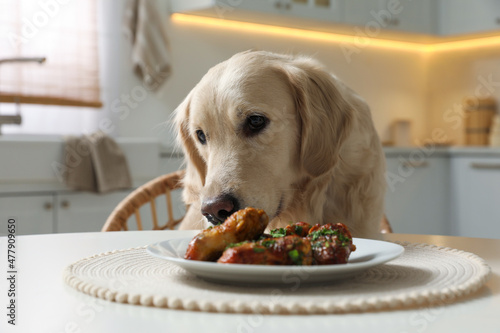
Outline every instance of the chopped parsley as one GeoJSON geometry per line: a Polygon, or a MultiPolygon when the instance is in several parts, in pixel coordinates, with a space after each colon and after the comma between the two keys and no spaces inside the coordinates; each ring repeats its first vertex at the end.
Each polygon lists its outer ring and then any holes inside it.
{"type": "Polygon", "coordinates": [[[262,241],[261,240],[261,245],[265,246],[267,248],[272,247],[276,242],[275,240],[271,239],[267,239],[262,241]]]}
{"type": "MultiPolygon", "coordinates": [[[[309,236],[312,236],[312,240],[314,241],[318,239],[318,238],[322,236],[333,235],[339,235],[339,231],[337,230],[325,229],[321,229],[311,233],[309,236]]],[[[345,236],[344,238],[346,238],[345,236]]]]}
{"type": "Polygon", "coordinates": [[[249,243],[249,241],[243,241],[241,242],[235,243],[231,243],[227,245],[225,249],[237,247],[247,243],[249,243]]]}
{"type": "Polygon", "coordinates": [[[299,235],[301,235],[303,231],[303,227],[300,225],[295,225],[295,233],[299,235]]]}
{"type": "Polygon", "coordinates": [[[286,230],[283,228],[278,228],[271,230],[270,233],[273,238],[277,238],[286,236],[286,230]]]}
{"type": "MultiPolygon", "coordinates": [[[[323,236],[332,235],[336,236],[342,247],[349,245],[347,244],[353,240],[338,231],[340,230],[323,229],[312,232],[312,233],[308,236],[311,237],[312,241],[316,241],[319,237],[323,236]]],[[[327,241],[323,244],[324,247],[328,247],[333,244],[331,244],[327,241]]]]}
{"type": "Polygon", "coordinates": [[[253,251],[256,253],[261,253],[266,251],[266,249],[261,247],[253,247],[253,251]]]}
{"type": "Polygon", "coordinates": [[[288,255],[293,262],[297,265],[301,265],[302,263],[301,257],[297,249],[294,249],[290,251],[289,250],[288,255]]]}

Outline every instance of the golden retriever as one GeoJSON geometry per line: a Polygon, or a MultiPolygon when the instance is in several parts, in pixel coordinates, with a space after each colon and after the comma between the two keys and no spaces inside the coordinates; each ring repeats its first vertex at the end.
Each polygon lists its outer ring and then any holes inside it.
{"type": "Polygon", "coordinates": [[[180,229],[198,229],[207,227],[210,223],[219,223],[236,210],[250,206],[265,210],[270,218],[269,228],[282,227],[291,222],[304,221],[312,224],[319,223],[343,222],[348,226],[355,237],[378,238],[384,206],[385,182],[385,161],[380,142],[372,121],[369,107],[359,96],[326,70],[316,61],[308,57],[284,55],[261,51],[248,51],[237,54],[210,69],[176,110],[174,121],[186,160],[183,199],[190,207],[180,229]]]}

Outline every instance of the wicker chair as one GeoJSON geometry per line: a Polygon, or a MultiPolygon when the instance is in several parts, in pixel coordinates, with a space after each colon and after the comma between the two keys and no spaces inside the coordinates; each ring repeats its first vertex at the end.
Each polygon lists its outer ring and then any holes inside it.
{"type": "Polygon", "coordinates": [[[384,215],[381,220],[380,227],[381,233],[385,234],[389,233],[393,233],[392,227],[391,226],[385,214],[384,215]]]}
{"type": "MultiPolygon", "coordinates": [[[[142,222],[139,210],[144,204],[150,203],[152,215],[153,230],[174,229],[182,220],[182,218],[174,219],[173,214],[173,210],[171,196],[171,191],[182,188],[181,180],[184,175],[184,169],[176,172],[170,173],[156,178],[136,189],[120,202],[107,219],[101,231],[115,231],[128,230],[127,221],[132,215],[135,215],[138,230],[143,230],[142,222]],[[162,227],[158,223],[158,216],[156,208],[155,198],[165,193],[166,199],[168,216],[168,220],[162,227]]],[[[381,221],[380,226],[382,233],[392,233],[392,229],[385,215],[384,215],[381,221]]]]}
{"type": "Polygon", "coordinates": [[[142,206],[148,203],[150,204],[152,217],[152,230],[174,229],[174,227],[182,221],[182,218],[174,219],[173,212],[173,208],[171,196],[171,191],[182,188],[181,181],[184,174],[184,169],[176,172],[170,173],[156,178],[141,186],[132,192],[118,204],[107,219],[101,231],[115,231],[128,230],[127,221],[134,214],[138,230],[143,230],[142,222],[139,209],[142,206]],[[165,194],[167,208],[168,220],[165,224],[159,225],[155,199],[159,196],[165,194]]]}

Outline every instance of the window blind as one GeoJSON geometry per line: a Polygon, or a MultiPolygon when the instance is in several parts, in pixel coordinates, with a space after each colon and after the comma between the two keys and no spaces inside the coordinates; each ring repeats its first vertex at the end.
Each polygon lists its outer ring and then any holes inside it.
{"type": "Polygon", "coordinates": [[[0,103],[24,103],[92,107],[101,107],[98,60],[97,17],[96,0],[77,1],[73,0],[0,0],[0,103]],[[45,56],[46,60],[42,65],[34,61],[22,62],[2,62],[2,59],[23,58],[33,58],[45,56]]]}

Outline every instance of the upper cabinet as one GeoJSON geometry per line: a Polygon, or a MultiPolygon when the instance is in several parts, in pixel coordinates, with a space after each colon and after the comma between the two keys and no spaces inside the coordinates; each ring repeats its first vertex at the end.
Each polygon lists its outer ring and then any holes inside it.
{"type": "Polygon", "coordinates": [[[434,13],[432,13],[430,0],[420,0],[416,1],[408,0],[376,0],[372,1],[362,0],[347,0],[345,4],[344,21],[349,24],[362,25],[367,32],[379,29],[383,29],[426,34],[432,34],[435,28],[435,24],[434,13]]]}
{"type": "Polygon", "coordinates": [[[500,29],[500,0],[171,0],[171,11],[226,19],[324,31],[328,31],[355,35],[360,31],[368,36],[383,37],[386,32],[404,33],[408,34],[411,40],[411,35],[444,36],[452,36],[495,31],[500,29]]]}
{"type": "Polygon", "coordinates": [[[322,30],[330,24],[337,24],[342,22],[344,10],[344,0],[170,0],[171,12],[178,12],[224,19],[238,20],[248,22],[267,24],[290,27],[322,30]]]}
{"type": "Polygon", "coordinates": [[[440,0],[438,3],[438,12],[440,13],[438,23],[438,34],[443,35],[451,35],[462,34],[479,33],[500,30],[500,0],[481,0],[477,1],[469,0],[440,0]]]}

